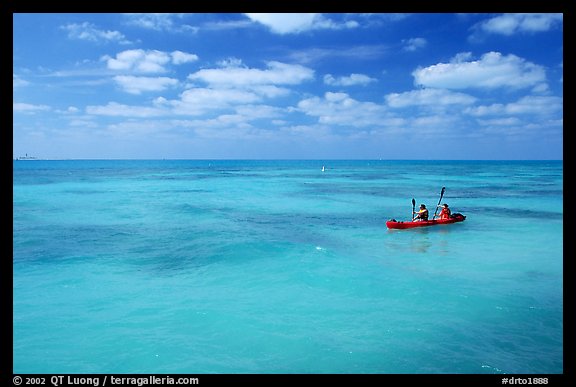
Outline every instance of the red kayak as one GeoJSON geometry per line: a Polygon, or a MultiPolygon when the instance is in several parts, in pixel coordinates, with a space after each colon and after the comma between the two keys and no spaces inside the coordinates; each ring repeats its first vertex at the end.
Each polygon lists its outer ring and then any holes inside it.
{"type": "Polygon", "coordinates": [[[467,218],[464,215],[457,213],[446,219],[438,219],[423,221],[407,221],[405,222],[392,219],[386,222],[387,228],[392,229],[407,229],[411,228],[438,225],[455,223],[464,221],[467,218]]]}

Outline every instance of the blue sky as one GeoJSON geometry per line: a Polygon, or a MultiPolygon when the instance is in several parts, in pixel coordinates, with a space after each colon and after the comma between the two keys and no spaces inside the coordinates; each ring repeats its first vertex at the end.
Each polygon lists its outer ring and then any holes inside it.
{"type": "Polygon", "coordinates": [[[453,13],[379,14],[244,14],[222,13],[178,14],[30,14],[22,13],[13,15],[13,156],[33,155],[42,158],[329,159],[563,159],[563,14],[457,14],[453,13]]]}

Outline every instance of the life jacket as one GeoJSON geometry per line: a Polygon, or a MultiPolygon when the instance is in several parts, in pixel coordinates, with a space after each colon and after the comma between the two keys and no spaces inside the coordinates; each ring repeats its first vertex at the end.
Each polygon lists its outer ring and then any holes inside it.
{"type": "Polygon", "coordinates": [[[451,214],[451,210],[448,208],[442,208],[439,219],[449,219],[451,214]]]}
{"type": "Polygon", "coordinates": [[[418,211],[418,218],[424,220],[428,220],[428,216],[429,214],[428,209],[422,209],[418,211]]]}

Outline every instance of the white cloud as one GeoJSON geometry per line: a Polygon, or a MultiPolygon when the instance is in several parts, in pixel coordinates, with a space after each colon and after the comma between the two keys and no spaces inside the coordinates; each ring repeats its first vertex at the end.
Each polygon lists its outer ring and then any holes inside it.
{"type": "Polygon", "coordinates": [[[275,106],[263,105],[243,105],[235,107],[235,111],[240,115],[246,119],[250,120],[266,118],[273,118],[281,116],[283,109],[275,106]]]}
{"type": "Polygon", "coordinates": [[[270,28],[272,32],[280,34],[297,33],[312,29],[312,27],[314,20],[318,14],[312,13],[287,13],[283,14],[271,13],[247,13],[246,15],[253,21],[261,23],[270,28]]]}
{"type": "Polygon", "coordinates": [[[198,27],[191,26],[187,24],[183,24],[181,19],[187,14],[181,13],[127,13],[123,15],[127,19],[127,24],[138,27],[157,31],[178,32],[190,32],[195,33],[199,30],[198,27]]]}
{"type": "Polygon", "coordinates": [[[563,98],[554,96],[526,96],[514,103],[506,104],[506,112],[510,114],[527,114],[548,115],[562,112],[563,106],[563,98]]]}
{"type": "Polygon", "coordinates": [[[317,117],[320,124],[337,125],[343,125],[355,127],[372,126],[370,125],[379,126],[385,124],[388,119],[390,119],[384,106],[370,102],[361,102],[354,99],[345,93],[336,93],[326,92],[324,98],[314,97],[302,100],[298,104],[298,109],[307,115],[317,117]]]}
{"type": "Polygon", "coordinates": [[[290,89],[283,87],[278,87],[274,85],[255,85],[247,87],[247,89],[252,91],[257,94],[267,98],[275,98],[288,95],[291,92],[290,89]]]}
{"type": "Polygon", "coordinates": [[[192,88],[184,91],[181,95],[179,100],[167,100],[163,98],[159,98],[155,100],[155,105],[160,107],[169,107],[174,114],[189,115],[201,115],[205,113],[230,109],[238,105],[249,104],[260,101],[261,97],[253,92],[235,89],[192,88]]]}
{"type": "Polygon", "coordinates": [[[316,29],[345,29],[358,27],[360,25],[355,21],[351,20],[340,23],[334,21],[326,18],[322,14],[314,13],[245,13],[252,21],[260,23],[268,27],[273,33],[282,34],[295,34],[316,29]]]}
{"type": "MultiPolygon", "coordinates": [[[[281,80],[277,78],[278,74],[265,76],[256,80],[244,79],[232,87],[230,85],[217,83],[216,87],[193,87],[183,91],[178,99],[168,99],[161,97],[154,99],[152,106],[131,106],[112,102],[106,105],[86,107],[87,113],[98,115],[136,117],[150,117],[168,115],[200,116],[206,114],[219,114],[225,116],[229,113],[236,112],[232,115],[248,120],[263,118],[278,117],[284,109],[272,107],[267,105],[254,105],[266,98],[272,98],[287,94],[289,90],[264,82],[295,82],[298,76],[290,77],[290,69],[285,72],[279,72],[286,76],[281,80]]],[[[117,84],[129,93],[138,94],[148,91],[160,91],[178,84],[176,79],[165,77],[150,77],[121,75],[113,78],[117,84]]]]}
{"type": "Polygon", "coordinates": [[[164,98],[155,99],[155,105],[169,108],[174,114],[187,115],[200,115],[210,113],[222,114],[223,111],[235,111],[243,117],[248,116],[245,109],[252,110],[267,109],[261,105],[253,105],[267,98],[273,98],[288,95],[291,90],[282,86],[299,84],[313,78],[315,71],[300,65],[293,65],[277,62],[268,62],[266,69],[249,68],[242,66],[242,61],[232,58],[220,63],[221,68],[203,69],[189,75],[188,79],[194,83],[199,82],[205,83],[208,87],[192,87],[181,93],[180,99],[168,100],[164,98]]]}
{"type": "Polygon", "coordinates": [[[185,63],[197,61],[198,60],[198,56],[197,55],[184,52],[177,50],[178,51],[173,51],[171,54],[173,64],[178,65],[185,63]]]}
{"type": "Polygon", "coordinates": [[[514,14],[505,14],[488,19],[476,25],[475,28],[482,32],[509,36],[521,32],[540,32],[547,31],[563,23],[563,14],[559,13],[516,13],[514,14]]]}
{"type": "Polygon", "coordinates": [[[133,50],[127,50],[116,54],[116,58],[112,58],[108,56],[103,57],[107,62],[107,67],[112,70],[125,71],[133,71],[141,73],[159,73],[167,71],[163,66],[170,62],[170,56],[164,52],[156,50],[149,50],[135,49],[133,50]]]}
{"type": "Polygon", "coordinates": [[[128,24],[136,26],[143,28],[157,30],[159,31],[164,30],[169,30],[173,28],[174,23],[172,19],[173,14],[167,13],[128,13],[124,15],[128,18],[128,24]]]}
{"type": "Polygon", "coordinates": [[[480,106],[466,109],[464,112],[473,116],[481,117],[485,116],[506,115],[543,115],[541,116],[552,115],[563,111],[563,98],[554,96],[525,96],[517,101],[506,104],[496,104],[480,106]]]}
{"type": "Polygon", "coordinates": [[[466,94],[442,89],[423,89],[419,90],[414,90],[409,92],[388,94],[385,98],[389,106],[395,108],[401,108],[411,106],[421,106],[425,105],[434,106],[457,105],[468,105],[475,102],[476,98],[466,94]]]}
{"type": "Polygon", "coordinates": [[[350,29],[357,28],[360,24],[354,20],[350,20],[342,22],[336,22],[330,19],[328,19],[322,16],[317,16],[314,21],[313,25],[313,29],[329,29],[333,30],[350,29]]]}
{"type": "Polygon", "coordinates": [[[217,114],[210,117],[195,119],[176,119],[170,120],[170,125],[185,128],[194,132],[195,138],[214,138],[231,139],[235,138],[250,139],[263,139],[276,137],[278,132],[254,127],[251,122],[260,119],[268,119],[280,116],[283,110],[273,106],[263,105],[243,105],[235,108],[233,113],[217,114]]]}
{"type": "Polygon", "coordinates": [[[132,94],[140,94],[143,92],[158,91],[162,91],[170,87],[176,86],[179,82],[175,79],[166,77],[147,77],[129,76],[121,75],[113,78],[116,83],[125,91],[132,94]]]}
{"type": "Polygon", "coordinates": [[[244,66],[242,60],[234,57],[231,57],[218,61],[217,64],[220,67],[226,68],[233,67],[240,67],[244,66]]]}
{"type": "Polygon", "coordinates": [[[522,123],[522,121],[516,117],[508,117],[504,118],[501,118],[482,120],[481,119],[477,121],[480,125],[485,126],[502,126],[506,127],[511,126],[516,126],[522,123]]]}
{"type": "Polygon", "coordinates": [[[459,54],[449,63],[441,63],[427,67],[416,69],[412,74],[415,79],[415,84],[427,87],[454,89],[479,88],[484,89],[538,87],[542,89],[546,81],[546,76],[544,68],[514,55],[503,55],[497,52],[490,52],[483,55],[479,60],[466,62],[462,60],[468,58],[468,54],[459,54]]]}
{"type": "Polygon", "coordinates": [[[213,86],[238,87],[244,86],[277,84],[284,85],[295,85],[314,78],[314,70],[300,65],[292,65],[274,61],[267,62],[268,69],[263,70],[259,69],[242,67],[228,67],[217,69],[202,69],[195,73],[189,75],[188,79],[195,81],[202,81],[213,86]]]}
{"type": "Polygon", "coordinates": [[[89,22],[85,22],[80,24],[76,23],[72,23],[59,27],[68,32],[68,37],[71,39],[76,39],[97,42],[116,42],[120,44],[129,44],[131,43],[123,34],[118,31],[104,30],[97,29],[95,25],[89,22]]]}
{"type": "Polygon", "coordinates": [[[460,118],[459,116],[451,115],[431,115],[429,116],[421,116],[411,119],[408,125],[413,133],[416,133],[418,137],[429,136],[447,136],[457,124],[460,118]]]}
{"type": "Polygon", "coordinates": [[[390,98],[394,107],[415,106],[424,106],[428,109],[417,111],[417,115],[411,115],[403,117],[395,114],[384,105],[371,102],[364,102],[353,99],[347,93],[326,93],[323,98],[315,97],[302,100],[298,105],[298,110],[310,116],[318,117],[318,124],[328,126],[336,133],[338,125],[344,129],[356,129],[348,134],[349,138],[357,137],[376,138],[381,138],[391,135],[405,134],[411,136],[415,134],[428,137],[441,135],[445,136],[454,135],[456,127],[461,131],[463,123],[461,115],[442,112],[446,106],[454,106],[465,105],[473,102],[475,98],[459,93],[454,93],[444,90],[429,92],[417,91],[413,93],[407,93],[397,94],[390,98]],[[442,104],[433,104],[434,97],[442,99],[442,104]],[[417,99],[411,104],[407,103],[411,97],[417,99]],[[440,111],[430,113],[436,109],[436,106],[440,111]]]}
{"type": "Polygon", "coordinates": [[[338,86],[368,85],[370,83],[378,81],[377,80],[366,75],[353,73],[352,75],[335,78],[330,74],[326,74],[324,77],[324,81],[325,85],[338,86]]]}
{"type": "Polygon", "coordinates": [[[252,20],[243,19],[244,20],[209,21],[202,24],[202,30],[217,31],[224,31],[234,29],[238,29],[247,28],[253,25],[252,20]]]}
{"type": "Polygon", "coordinates": [[[45,105],[40,105],[25,103],[13,103],[13,112],[32,113],[40,112],[41,111],[48,111],[52,109],[49,106],[45,105]]]}
{"type": "Polygon", "coordinates": [[[181,96],[181,101],[185,103],[196,104],[202,104],[200,103],[208,104],[212,106],[227,106],[240,103],[251,103],[259,100],[260,98],[256,94],[246,91],[230,89],[219,89],[197,88],[193,88],[184,91],[181,96]]]}
{"type": "Polygon", "coordinates": [[[418,38],[413,38],[402,40],[402,42],[404,45],[403,50],[405,51],[412,52],[422,48],[426,46],[427,44],[427,40],[423,38],[417,37],[418,38]]]}
{"type": "Polygon", "coordinates": [[[13,75],[13,88],[19,87],[26,86],[30,84],[31,83],[19,77],[18,75],[14,74],[13,75]]]}
{"type": "Polygon", "coordinates": [[[139,73],[162,73],[168,70],[164,67],[170,63],[177,65],[198,60],[197,55],[179,51],[174,51],[170,53],[157,50],[152,50],[134,49],[120,52],[113,58],[107,55],[101,58],[106,61],[108,69],[119,71],[133,71],[139,73]]]}
{"type": "Polygon", "coordinates": [[[474,107],[468,108],[464,110],[464,113],[474,116],[480,117],[484,116],[497,115],[502,115],[505,111],[505,104],[492,104],[490,105],[485,105],[474,107]]]}

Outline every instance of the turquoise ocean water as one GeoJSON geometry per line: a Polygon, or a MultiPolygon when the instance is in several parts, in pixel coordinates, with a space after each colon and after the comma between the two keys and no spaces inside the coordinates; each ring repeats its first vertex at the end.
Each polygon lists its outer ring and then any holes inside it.
{"type": "Polygon", "coordinates": [[[419,373],[563,373],[563,163],[559,161],[510,162],[446,161],[26,161],[13,161],[13,373],[419,373]],[[386,230],[386,219],[408,220],[412,212],[412,198],[434,210],[443,185],[447,188],[442,201],[468,217],[464,223],[408,230],[386,230]]]}

